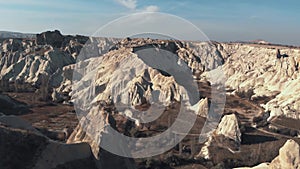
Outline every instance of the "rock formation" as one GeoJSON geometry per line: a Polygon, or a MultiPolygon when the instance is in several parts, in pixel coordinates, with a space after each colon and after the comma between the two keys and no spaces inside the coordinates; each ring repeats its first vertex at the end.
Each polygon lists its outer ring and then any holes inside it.
{"type": "Polygon", "coordinates": [[[115,149],[122,150],[126,152],[130,153],[125,146],[129,143],[122,143],[122,140],[113,139],[115,132],[111,131],[116,129],[116,125],[114,120],[108,112],[106,112],[98,106],[94,106],[87,116],[82,118],[79,124],[69,138],[67,142],[68,144],[72,143],[76,143],[87,142],[91,147],[93,154],[96,159],[95,164],[100,168],[109,168],[113,169],[122,166],[129,169],[133,168],[134,164],[131,159],[122,157],[112,154],[105,150],[99,147],[104,144],[109,144],[115,149]]]}
{"type": "Polygon", "coordinates": [[[93,159],[90,149],[89,145],[85,143],[73,144],[68,145],[56,142],[51,140],[40,133],[28,123],[15,116],[0,116],[0,159],[0,168],[10,168],[15,169],[19,168],[30,169],[52,169],[58,167],[66,168],[70,169],[75,167],[81,169],[88,167],[92,169],[96,168],[93,159]]]}
{"type": "Polygon", "coordinates": [[[264,45],[265,46],[236,43],[220,43],[214,42],[209,44],[202,42],[187,42],[160,40],[142,39],[132,39],[128,38],[123,40],[110,38],[90,38],[78,35],[74,36],[64,36],[58,31],[49,31],[37,35],[36,42],[32,39],[5,39],[0,41],[0,72],[1,90],[6,90],[11,91],[16,89],[20,91],[25,90],[35,90],[40,83],[40,74],[45,74],[49,76],[50,84],[50,93],[54,90],[64,96],[64,99],[68,98],[66,93],[70,91],[70,78],[64,77],[63,73],[66,68],[75,63],[78,56],[80,60],[95,57],[106,54],[110,51],[116,55],[120,52],[132,49],[132,53],[138,55],[146,52],[149,47],[163,51],[167,51],[176,55],[191,69],[195,78],[201,79],[206,78],[209,80],[207,72],[222,65],[222,69],[227,77],[226,84],[227,88],[240,92],[246,92],[253,90],[252,99],[263,97],[269,97],[274,99],[267,101],[263,105],[266,111],[270,111],[270,118],[281,115],[291,118],[299,119],[298,109],[300,104],[298,96],[300,91],[298,83],[299,79],[299,49],[293,48],[278,47],[274,48],[264,45]],[[290,57],[283,57],[277,58],[281,52],[290,57]],[[12,85],[16,82],[21,85],[12,85]],[[30,87],[34,84],[34,88],[30,87]]]}
{"type": "MultiPolygon", "coordinates": [[[[49,87],[47,91],[47,96],[43,95],[43,98],[51,96],[48,94],[54,90],[58,93],[63,95],[67,95],[65,90],[69,90],[67,92],[70,92],[72,76],[72,72],[66,72],[76,61],[77,57],[81,51],[83,45],[87,42],[84,53],[88,53],[90,51],[98,51],[93,53],[89,53],[89,57],[95,57],[108,51],[109,47],[118,39],[106,38],[90,38],[78,35],[74,36],[64,36],[58,31],[49,31],[37,35],[37,39],[5,39],[0,41],[0,91],[15,91],[19,92],[34,91],[40,88],[44,77],[45,78],[49,79],[49,87]],[[64,73],[67,73],[65,78],[64,73]]],[[[40,89],[37,93],[42,93],[45,89],[40,89]]],[[[65,99],[69,97],[64,97],[65,99]]]]}
{"type": "MultiPolygon", "coordinates": [[[[215,117],[209,115],[208,111],[212,100],[210,95],[200,101],[197,81],[218,81],[209,85],[216,85],[224,79],[219,80],[219,74],[215,73],[216,70],[223,71],[227,77],[226,82],[226,88],[232,96],[238,96],[248,99],[244,102],[260,101],[261,105],[254,105],[263,107],[264,112],[270,112],[269,121],[278,116],[283,116],[295,119],[300,119],[300,99],[299,74],[300,50],[296,48],[275,47],[267,45],[232,43],[183,42],[174,40],[159,40],[136,38],[117,39],[111,38],[90,38],[82,36],[66,36],[57,31],[49,31],[37,35],[36,39],[0,39],[0,91],[29,92],[36,92],[42,100],[50,99],[55,102],[61,103],[74,104],[80,119],[80,123],[67,141],[70,145],[63,145],[53,142],[46,137],[35,133],[27,128],[18,127],[18,129],[8,125],[11,122],[8,117],[1,118],[7,125],[1,123],[3,138],[14,141],[18,137],[33,138],[42,142],[44,154],[39,154],[39,149],[36,155],[41,155],[44,159],[34,159],[30,167],[34,164],[37,168],[46,166],[62,168],[66,165],[71,166],[75,164],[73,159],[89,160],[95,158],[97,167],[115,166],[126,164],[128,168],[133,163],[129,159],[116,157],[100,147],[105,141],[114,143],[115,148],[127,150],[114,140],[110,140],[114,134],[112,129],[116,129],[113,114],[123,115],[137,125],[149,122],[159,117],[161,112],[171,107],[176,103],[183,103],[187,111],[193,111],[198,115],[208,119],[215,117]],[[52,158],[46,154],[53,154],[52,149],[58,149],[61,154],[66,156],[67,162],[56,158],[53,163],[45,161],[52,158]],[[73,151],[73,145],[76,150],[85,152],[81,156],[75,157],[64,153],[68,150],[73,151]],[[16,134],[16,138],[5,135],[7,132],[16,134]],[[33,132],[28,135],[23,130],[33,132]],[[81,142],[89,142],[91,152],[88,145],[81,142]]],[[[208,133],[212,134],[207,140],[198,155],[209,160],[219,148],[232,154],[238,151],[241,143],[241,133],[237,116],[232,114],[223,117],[216,131],[217,121],[210,127],[208,133]]],[[[269,165],[263,163],[260,167],[268,165],[268,167],[282,166],[298,167],[298,158],[292,150],[290,155],[286,150],[291,146],[298,148],[294,143],[289,143],[281,149],[279,156],[269,165]],[[295,157],[293,161],[286,157],[295,157]]],[[[0,94],[1,113],[6,114],[22,114],[28,111],[27,106],[0,94]]],[[[267,116],[262,117],[259,113],[253,122],[257,122],[256,128],[268,125],[267,116]]]]}
{"type": "Polygon", "coordinates": [[[37,38],[36,43],[39,45],[50,45],[54,47],[58,48],[62,47],[62,44],[64,40],[64,36],[57,30],[53,31],[50,31],[44,32],[40,34],[37,34],[37,38]]]}
{"type": "Polygon", "coordinates": [[[269,167],[272,169],[288,169],[292,168],[296,169],[300,169],[300,147],[298,143],[297,143],[293,140],[288,140],[284,145],[279,151],[279,156],[274,159],[270,164],[269,167]]]}
{"type": "MultiPolygon", "coordinates": [[[[115,108],[115,112],[123,115],[129,119],[136,121],[136,124],[143,123],[147,123],[157,119],[166,108],[176,102],[183,102],[182,108],[192,110],[190,105],[195,105],[199,100],[197,85],[194,80],[194,76],[196,72],[202,72],[207,69],[208,70],[222,64],[222,59],[219,53],[216,52],[208,55],[210,50],[216,51],[213,45],[205,43],[201,44],[195,44],[195,51],[188,46],[192,44],[169,41],[165,41],[146,39],[126,39],[122,41],[101,57],[97,58],[92,57],[88,58],[84,53],[78,57],[86,60],[79,62],[75,65],[75,71],[79,72],[73,79],[72,101],[82,117],[80,123],[70,137],[67,143],[82,142],[87,142],[91,145],[95,158],[101,160],[111,158],[103,155],[105,151],[99,146],[105,143],[105,139],[113,138],[114,132],[110,129],[115,127],[104,118],[114,112],[104,111],[99,103],[107,102],[111,102],[115,108]],[[207,53],[201,53],[203,49],[207,53]],[[199,57],[203,54],[203,58],[199,57]]],[[[126,152],[126,144],[116,143],[112,139],[109,144],[113,144],[116,149],[122,149],[126,152]]],[[[200,109],[204,110],[205,104],[208,104],[207,98],[200,109]]],[[[117,160],[122,162],[122,159],[117,160]]],[[[190,121],[185,123],[191,123],[190,121]]]]}
{"type": "MultiPolygon", "coordinates": [[[[290,118],[299,119],[299,104],[300,106],[299,97],[299,85],[297,85],[299,81],[299,73],[298,68],[300,60],[300,50],[296,48],[287,48],[281,47],[280,52],[290,56],[288,57],[282,57],[277,59],[277,49],[266,46],[259,46],[248,44],[231,43],[227,44],[217,44],[219,51],[222,55],[225,61],[222,68],[227,78],[226,84],[227,88],[242,92],[247,92],[253,89],[253,94],[250,99],[262,97],[274,98],[269,101],[267,101],[262,105],[266,111],[270,111],[270,118],[282,115],[290,118]]],[[[205,74],[201,75],[205,77],[205,74]]]]}
{"type": "Polygon", "coordinates": [[[208,117],[207,116],[209,112],[209,107],[208,98],[203,98],[205,99],[201,99],[198,104],[198,110],[197,114],[200,116],[204,117],[208,117]]]}
{"type": "Polygon", "coordinates": [[[251,167],[236,168],[239,169],[299,169],[300,167],[300,151],[299,144],[293,140],[291,139],[289,140],[287,140],[285,144],[281,147],[279,151],[279,155],[273,160],[269,163],[263,163],[257,166],[250,168],[251,167]]]}
{"type": "MultiPolygon", "coordinates": [[[[216,147],[220,147],[226,149],[227,149],[231,152],[239,151],[240,146],[241,142],[241,133],[239,127],[239,123],[237,118],[235,114],[230,114],[232,115],[225,115],[222,119],[217,128],[204,144],[204,145],[201,149],[199,154],[195,157],[197,158],[201,157],[207,159],[211,159],[213,155],[211,154],[211,149],[216,149],[214,148],[216,147]]],[[[212,151],[212,152],[216,153],[215,150],[212,151]]]]}

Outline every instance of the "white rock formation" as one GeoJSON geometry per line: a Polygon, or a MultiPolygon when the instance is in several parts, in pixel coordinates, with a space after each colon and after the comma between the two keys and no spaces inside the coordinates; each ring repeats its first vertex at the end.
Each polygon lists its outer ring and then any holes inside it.
{"type": "Polygon", "coordinates": [[[98,106],[94,106],[91,110],[86,117],[83,117],[78,125],[67,141],[68,144],[73,144],[85,142],[89,144],[91,148],[93,155],[97,160],[94,161],[99,168],[103,168],[103,166],[107,166],[104,168],[115,168],[121,165],[125,168],[132,168],[133,162],[129,159],[120,157],[113,154],[107,152],[116,152],[121,151],[128,154],[127,156],[130,156],[130,152],[127,147],[129,143],[126,143],[118,137],[115,137],[115,135],[119,134],[116,130],[115,122],[111,115],[104,111],[98,106]],[[103,149],[104,145],[108,146],[112,149],[108,150],[103,149]]]}
{"type": "Polygon", "coordinates": [[[290,168],[296,169],[300,169],[300,147],[298,143],[297,143],[293,140],[288,140],[284,145],[279,151],[279,156],[278,156],[271,162],[269,167],[272,169],[292,169],[290,168]]]}
{"type": "Polygon", "coordinates": [[[222,119],[217,128],[204,144],[196,158],[202,157],[203,158],[208,159],[212,158],[211,154],[210,153],[210,149],[213,147],[221,147],[227,149],[233,153],[236,151],[239,151],[239,147],[241,142],[241,133],[239,127],[239,123],[237,118],[235,114],[230,114],[232,115],[225,115],[222,119]]]}
{"type": "MultiPolygon", "coordinates": [[[[201,57],[196,55],[197,53],[182,44],[177,44],[173,42],[166,43],[158,41],[153,41],[149,44],[141,39],[131,42],[121,41],[122,46],[117,46],[117,50],[113,50],[98,58],[91,58],[77,63],[74,70],[79,72],[78,79],[73,85],[73,89],[72,94],[75,104],[80,105],[82,109],[88,109],[88,106],[93,102],[104,100],[111,99],[117,107],[127,106],[136,108],[146,104],[161,103],[164,107],[169,105],[175,101],[190,101],[191,106],[195,104],[199,101],[197,85],[193,79],[193,71],[200,71],[206,67],[214,67],[219,64],[220,56],[217,52],[206,56],[209,51],[215,49],[211,46],[202,44],[202,46],[196,47],[200,52],[202,47],[207,53],[202,54],[204,58],[210,58],[211,62],[201,62],[202,53],[198,53],[201,57]]],[[[207,100],[200,104],[203,109],[204,116],[205,116],[204,107],[207,102],[207,100]]],[[[118,109],[121,112],[126,111],[118,109]]]]}
{"type": "Polygon", "coordinates": [[[33,39],[6,39],[0,41],[0,90],[6,91],[8,90],[33,91],[40,87],[42,79],[42,76],[47,76],[48,81],[46,90],[50,92],[54,90],[58,93],[66,95],[71,91],[72,71],[71,73],[72,67],[70,65],[74,64],[80,52],[85,53],[86,56],[91,57],[96,57],[109,51],[112,46],[118,41],[118,39],[108,38],[90,38],[78,35],[74,36],[64,36],[58,31],[49,31],[37,35],[37,37],[33,39]],[[85,44],[85,50],[80,51],[85,44]]]}
{"type": "MultiPolygon", "coordinates": [[[[300,89],[298,83],[300,79],[299,72],[300,50],[296,48],[279,47],[273,46],[255,44],[225,43],[215,43],[210,44],[199,42],[189,42],[169,41],[145,39],[126,39],[122,40],[107,38],[90,38],[79,36],[63,36],[58,32],[46,32],[39,35],[38,46],[33,40],[29,39],[20,40],[16,39],[7,39],[0,42],[0,79],[11,82],[20,81],[25,83],[36,84],[40,84],[40,75],[43,74],[53,77],[49,79],[50,88],[54,87],[57,92],[67,94],[71,89],[71,82],[70,78],[64,77],[64,72],[71,67],[65,69],[64,67],[74,63],[79,55],[81,48],[84,57],[80,57],[81,60],[102,55],[110,51],[115,51],[115,56],[127,50],[131,50],[131,53],[139,55],[144,52],[149,46],[176,54],[182,60],[177,60],[179,64],[184,63],[190,68],[195,77],[199,78],[200,73],[214,69],[223,64],[222,69],[228,78],[226,82],[227,87],[242,92],[246,92],[250,90],[254,90],[253,98],[261,96],[276,97],[263,106],[271,112],[270,117],[281,115],[292,118],[299,119],[299,103],[300,89]],[[277,48],[280,48],[281,53],[286,55],[287,57],[276,58],[277,48]],[[86,40],[89,41],[83,49],[82,47],[86,40]],[[59,37],[55,39],[52,37],[59,37]]],[[[208,76],[205,72],[202,77],[208,76]]]]}
{"type": "MultiPolygon", "coordinates": [[[[126,39],[117,44],[115,48],[102,56],[98,58],[92,58],[86,59],[77,63],[74,70],[78,73],[73,80],[72,100],[79,111],[83,116],[78,126],[67,142],[78,142],[87,141],[91,146],[95,157],[101,159],[99,155],[101,151],[100,145],[103,141],[103,133],[108,136],[114,134],[106,126],[105,118],[103,117],[105,113],[101,110],[94,109],[93,105],[109,100],[116,107],[117,111],[134,120],[145,123],[150,122],[158,118],[164,110],[175,102],[183,102],[187,108],[196,112],[203,110],[204,115],[208,105],[208,100],[206,99],[199,103],[201,107],[190,107],[196,104],[200,99],[197,85],[193,78],[194,72],[199,72],[221,65],[222,59],[216,48],[205,43],[193,45],[199,45],[192,49],[179,42],[138,39],[131,40],[126,39]],[[216,52],[210,54],[210,49],[216,52]]],[[[79,57],[86,58],[84,55],[79,57]]]]}
{"type": "MultiPolygon", "coordinates": [[[[0,63],[1,67],[0,66],[1,78],[3,80],[7,80],[11,82],[15,82],[17,80],[24,82],[22,83],[39,84],[40,82],[40,74],[46,74],[49,76],[53,75],[58,69],[62,69],[64,66],[69,65],[75,63],[74,58],[70,55],[58,49],[54,49],[50,46],[45,45],[41,47],[34,46],[31,42],[24,41],[20,42],[24,47],[18,47],[18,51],[12,50],[8,50],[12,47],[7,47],[15,41],[15,39],[12,39],[7,42],[5,40],[2,45],[4,54],[0,59],[0,63]]],[[[60,85],[60,81],[56,82],[54,80],[52,86],[60,85]]],[[[57,80],[57,78],[52,79],[57,80]]]]}
{"type": "Polygon", "coordinates": [[[227,44],[221,43],[223,44],[217,44],[219,51],[222,55],[225,61],[224,65],[222,67],[227,77],[226,86],[229,88],[242,92],[246,92],[250,90],[254,90],[254,94],[252,98],[263,96],[271,97],[276,96],[275,98],[270,101],[264,106],[267,111],[271,110],[271,118],[274,116],[283,115],[287,117],[298,119],[300,118],[299,113],[300,107],[299,96],[300,86],[298,85],[300,76],[299,70],[300,56],[300,50],[296,48],[278,47],[235,43],[227,44]],[[276,58],[277,48],[280,48],[281,53],[286,55],[287,57],[276,58]]]}
{"type": "Polygon", "coordinates": [[[198,113],[196,114],[202,117],[207,117],[207,116],[209,112],[209,107],[208,100],[209,99],[206,98],[202,99],[198,102],[196,107],[199,109],[196,111],[198,113]]]}
{"type": "Polygon", "coordinates": [[[237,118],[235,114],[230,114],[232,115],[226,115],[224,116],[219,124],[218,129],[217,127],[216,134],[218,135],[222,135],[235,141],[236,142],[240,143],[241,141],[241,133],[239,127],[239,123],[237,118]]]}

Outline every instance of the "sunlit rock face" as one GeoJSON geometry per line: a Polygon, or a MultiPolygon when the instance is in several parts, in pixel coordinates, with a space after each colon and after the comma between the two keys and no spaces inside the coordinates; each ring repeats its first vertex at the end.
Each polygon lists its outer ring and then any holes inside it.
{"type": "MultiPolygon", "coordinates": [[[[50,84],[50,93],[54,90],[58,93],[64,96],[64,100],[68,99],[67,94],[70,90],[71,86],[71,81],[69,77],[64,76],[65,70],[71,70],[70,65],[75,64],[77,58],[80,53],[84,53],[82,60],[101,56],[109,52],[115,52],[115,55],[123,55],[122,51],[130,50],[129,53],[139,55],[145,52],[149,47],[177,55],[180,59],[177,60],[179,65],[184,63],[191,70],[195,78],[202,79],[205,77],[209,80],[207,71],[212,70],[223,64],[222,69],[227,77],[226,86],[235,92],[244,93],[250,93],[249,97],[253,99],[265,96],[272,99],[265,102],[263,106],[266,111],[270,111],[270,118],[281,115],[299,120],[299,85],[297,85],[299,80],[299,71],[300,53],[299,49],[267,45],[259,45],[235,43],[221,43],[213,42],[209,44],[202,42],[190,42],[146,39],[136,39],[92,38],[77,35],[75,36],[67,36],[63,35],[58,31],[49,31],[37,35],[36,38],[20,39],[5,39],[0,41],[0,80],[11,83],[17,83],[23,86],[22,90],[35,90],[23,84],[40,85],[43,76],[46,76],[50,84]],[[277,56],[277,49],[280,49],[280,57],[277,56]]],[[[56,97],[52,100],[62,100],[56,97]]],[[[135,102],[140,102],[140,100],[135,99],[135,102]]],[[[16,90],[11,87],[9,90],[16,90]]]]}
{"type": "Polygon", "coordinates": [[[80,143],[84,142],[89,144],[91,148],[93,155],[96,158],[95,163],[98,168],[106,168],[110,169],[117,168],[120,166],[125,166],[123,167],[129,169],[133,167],[134,163],[132,159],[126,158],[121,157],[111,153],[100,147],[104,144],[109,144],[120,151],[126,152],[130,153],[127,146],[129,144],[119,139],[113,139],[115,134],[117,131],[116,127],[116,123],[114,119],[110,113],[106,112],[99,106],[94,106],[90,111],[87,116],[82,118],[79,124],[69,138],[67,142],[69,144],[80,143]]]}
{"type": "Polygon", "coordinates": [[[287,169],[292,168],[299,169],[300,167],[300,151],[299,144],[294,141],[295,140],[288,140],[284,145],[279,151],[279,156],[277,157],[271,162],[269,167],[272,169],[287,169]]]}
{"type": "Polygon", "coordinates": [[[209,105],[208,98],[203,98],[205,99],[201,99],[198,103],[198,108],[197,115],[201,116],[202,117],[207,117],[209,112],[209,105]]]}
{"type": "MultiPolygon", "coordinates": [[[[74,70],[78,74],[73,77],[72,95],[71,99],[78,111],[80,119],[80,123],[67,142],[88,142],[91,146],[95,157],[100,160],[103,158],[100,153],[104,150],[99,146],[104,143],[105,136],[110,137],[115,133],[110,128],[114,128],[112,116],[113,113],[119,113],[136,122],[135,124],[150,122],[158,118],[163,111],[169,106],[176,102],[183,103],[181,106],[190,111],[194,111],[195,118],[198,111],[203,111],[203,117],[208,113],[208,99],[204,99],[204,102],[199,105],[200,100],[197,83],[195,81],[195,75],[214,68],[221,65],[224,60],[213,44],[204,43],[196,44],[173,41],[165,41],[146,39],[124,39],[110,49],[110,51],[100,57],[92,57],[87,59],[85,53],[79,56],[79,62],[76,63],[74,70]],[[95,109],[94,105],[100,105],[103,103],[110,103],[115,107],[114,112],[108,111],[99,107],[95,109]],[[189,45],[195,45],[191,49],[189,45]],[[140,112],[146,112],[146,114],[140,112]]],[[[119,145],[112,140],[111,143],[120,149],[119,145]]]]}
{"type": "Polygon", "coordinates": [[[233,140],[238,143],[242,142],[241,141],[241,133],[239,127],[239,123],[237,118],[236,115],[232,114],[230,115],[225,115],[222,119],[216,131],[216,135],[224,135],[224,136],[233,140]]]}
{"type": "Polygon", "coordinates": [[[227,149],[231,152],[239,151],[240,146],[241,142],[241,134],[238,120],[235,114],[230,114],[232,115],[225,115],[221,120],[217,128],[204,144],[204,145],[201,149],[199,154],[195,157],[197,158],[201,157],[206,159],[210,159],[212,158],[211,149],[213,153],[215,148],[216,147],[220,147],[226,149],[227,149]]]}
{"type": "Polygon", "coordinates": [[[292,118],[299,119],[299,104],[300,106],[299,97],[299,93],[300,89],[298,83],[300,79],[299,73],[300,51],[298,48],[294,48],[267,46],[234,43],[230,44],[224,44],[222,43],[217,45],[220,52],[225,59],[225,62],[222,68],[225,73],[227,78],[226,85],[229,89],[233,89],[237,92],[250,93],[250,99],[254,99],[262,96],[266,96],[272,98],[271,100],[266,102],[263,106],[266,110],[271,112],[271,117],[281,115],[292,118]],[[277,49],[279,49],[283,57],[277,58],[277,49]]]}
{"type": "Polygon", "coordinates": [[[50,31],[39,34],[34,38],[14,39],[5,39],[0,41],[0,91],[35,91],[36,89],[40,89],[38,92],[44,91],[50,94],[46,97],[51,97],[54,101],[58,102],[69,99],[68,94],[71,89],[71,83],[73,74],[72,65],[76,63],[76,59],[80,52],[85,52],[90,57],[97,57],[102,54],[107,52],[110,48],[118,40],[111,38],[91,38],[79,35],[73,36],[67,36],[63,35],[58,31],[50,31]],[[85,46],[86,51],[80,51],[85,46]],[[88,40],[93,43],[85,44],[88,40]],[[89,51],[94,51],[93,53],[89,53],[89,51]],[[51,96],[51,91],[54,94],[51,96]]]}
{"type": "Polygon", "coordinates": [[[164,107],[175,101],[189,100],[191,105],[195,105],[199,101],[197,85],[194,79],[196,73],[200,73],[206,70],[212,69],[222,64],[223,58],[216,49],[214,45],[205,43],[201,44],[184,43],[175,41],[165,41],[146,39],[125,39],[118,43],[107,53],[100,57],[86,59],[86,54],[84,53],[79,57],[84,59],[76,64],[75,70],[79,74],[74,78],[74,82],[72,94],[74,99],[81,97],[86,99],[77,99],[79,104],[83,108],[91,102],[110,99],[118,106],[123,104],[137,108],[143,105],[150,104],[157,102],[161,103],[164,107]],[[190,49],[189,45],[195,45],[190,49]],[[182,93],[186,89],[186,94],[182,93]],[[93,100],[89,99],[93,95],[93,100]],[[89,95],[83,94],[88,92],[89,95]]]}

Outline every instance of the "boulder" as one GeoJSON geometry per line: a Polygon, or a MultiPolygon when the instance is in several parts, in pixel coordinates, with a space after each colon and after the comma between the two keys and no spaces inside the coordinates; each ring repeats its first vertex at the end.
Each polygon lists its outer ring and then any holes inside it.
{"type": "Polygon", "coordinates": [[[224,116],[219,124],[215,134],[217,135],[221,135],[225,136],[225,137],[233,140],[238,143],[242,142],[241,141],[241,133],[239,127],[239,123],[237,118],[235,114],[229,114],[231,115],[226,115],[224,116]]]}
{"type": "Polygon", "coordinates": [[[291,139],[289,140],[287,140],[283,147],[281,147],[279,151],[279,155],[271,162],[269,167],[272,169],[300,169],[300,147],[298,143],[291,139]]]}

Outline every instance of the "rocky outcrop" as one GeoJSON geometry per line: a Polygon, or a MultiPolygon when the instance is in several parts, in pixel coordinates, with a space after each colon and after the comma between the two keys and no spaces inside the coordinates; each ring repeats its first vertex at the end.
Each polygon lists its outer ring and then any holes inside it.
{"type": "Polygon", "coordinates": [[[201,99],[199,102],[197,107],[198,107],[197,115],[201,116],[202,117],[207,117],[207,116],[209,112],[209,105],[208,98],[203,98],[205,99],[201,99]]]}
{"type": "MultiPolygon", "coordinates": [[[[25,41],[21,41],[21,44],[23,44],[23,48],[19,47],[17,51],[4,51],[7,49],[3,49],[4,53],[0,59],[1,71],[1,75],[0,77],[2,89],[5,91],[31,91],[35,86],[37,87],[41,86],[43,74],[47,76],[49,80],[49,88],[54,87],[58,87],[63,79],[59,78],[60,74],[59,70],[62,70],[64,66],[69,65],[75,63],[74,58],[70,55],[58,49],[54,49],[50,46],[37,47],[30,43],[25,41]]],[[[8,45],[4,42],[2,46],[8,45]]]]}
{"type": "Polygon", "coordinates": [[[94,106],[91,110],[87,116],[82,118],[79,124],[69,138],[67,143],[76,143],[87,142],[91,146],[93,154],[96,159],[95,163],[97,167],[102,168],[113,169],[122,166],[129,169],[133,168],[134,163],[131,159],[123,157],[118,156],[107,151],[102,148],[101,149],[101,145],[110,145],[110,147],[116,150],[125,152],[130,153],[130,152],[126,146],[129,143],[122,142],[122,140],[113,139],[116,131],[116,124],[113,118],[110,113],[106,112],[98,106],[94,106]]]}
{"type": "Polygon", "coordinates": [[[267,163],[263,163],[256,166],[252,167],[245,167],[233,168],[236,169],[270,169],[269,166],[269,164],[267,163]]]}
{"type": "Polygon", "coordinates": [[[269,167],[272,169],[289,169],[293,168],[296,169],[300,169],[300,148],[298,143],[297,143],[293,140],[288,140],[284,145],[279,151],[279,156],[274,159],[270,164],[269,167]]]}
{"type": "Polygon", "coordinates": [[[64,36],[57,30],[53,31],[54,32],[50,31],[44,32],[40,34],[38,34],[36,35],[37,39],[36,38],[36,43],[39,45],[50,45],[54,47],[58,48],[62,47],[62,44],[64,40],[64,36]]]}
{"type": "Polygon", "coordinates": [[[300,151],[299,144],[293,140],[291,139],[289,140],[287,140],[285,144],[281,147],[279,151],[279,155],[273,160],[269,163],[263,163],[257,166],[251,168],[249,167],[235,168],[238,169],[299,169],[300,167],[300,151]]]}
{"type": "Polygon", "coordinates": [[[239,123],[237,118],[235,114],[230,114],[232,115],[225,115],[222,119],[217,128],[204,144],[204,145],[201,149],[199,154],[195,157],[197,158],[201,158],[200,157],[207,159],[211,159],[212,158],[211,151],[212,149],[214,153],[217,146],[218,147],[226,149],[233,153],[239,150],[241,142],[241,133],[239,127],[239,123]]]}
{"type": "Polygon", "coordinates": [[[216,131],[216,135],[222,135],[230,139],[231,139],[236,142],[239,143],[241,142],[241,133],[239,127],[239,123],[237,118],[235,114],[230,114],[232,115],[225,115],[222,119],[216,131]]]}

